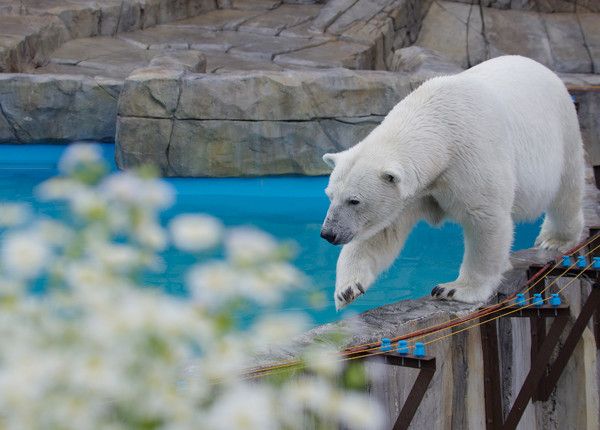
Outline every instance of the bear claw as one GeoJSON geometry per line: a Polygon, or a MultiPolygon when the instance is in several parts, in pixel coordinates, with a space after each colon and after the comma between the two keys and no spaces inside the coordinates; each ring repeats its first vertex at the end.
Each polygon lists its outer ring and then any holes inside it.
{"type": "Polygon", "coordinates": [[[361,293],[361,294],[365,294],[365,291],[360,282],[358,282],[357,281],[356,286],[361,293]]]}
{"type": "Polygon", "coordinates": [[[336,306],[338,310],[346,306],[351,303],[355,300],[361,295],[365,294],[365,289],[360,282],[355,282],[353,285],[349,286],[342,291],[335,294],[336,306]]]}
{"type": "Polygon", "coordinates": [[[431,292],[431,296],[434,297],[438,296],[443,293],[444,289],[445,288],[439,286],[439,285],[435,287],[434,287],[432,291],[431,292]]]}

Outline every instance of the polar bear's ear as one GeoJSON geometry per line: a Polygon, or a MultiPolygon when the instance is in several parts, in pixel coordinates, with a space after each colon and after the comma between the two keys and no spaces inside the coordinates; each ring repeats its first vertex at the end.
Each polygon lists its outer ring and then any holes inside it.
{"type": "Polygon", "coordinates": [[[383,180],[387,182],[396,184],[400,183],[402,175],[401,171],[397,169],[391,168],[386,168],[381,171],[381,176],[383,180]]]}
{"type": "Polygon", "coordinates": [[[409,197],[415,194],[418,188],[418,182],[406,171],[400,166],[395,166],[391,167],[387,167],[381,170],[381,178],[388,183],[395,184],[399,189],[403,197],[409,197]]]}
{"type": "Polygon", "coordinates": [[[336,164],[338,156],[338,154],[332,153],[325,153],[322,158],[323,160],[329,167],[334,168],[336,164]]]}

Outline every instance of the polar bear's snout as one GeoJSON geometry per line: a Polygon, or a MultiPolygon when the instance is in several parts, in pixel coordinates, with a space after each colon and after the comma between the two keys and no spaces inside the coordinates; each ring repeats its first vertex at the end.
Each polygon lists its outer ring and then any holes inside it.
{"type": "Polygon", "coordinates": [[[330,229],[326,229],[324,226],[321,230],[321,237],[326,240],[330,243],[335,245],[336,243],[337,235],[330,229]]]}
{"type": "Polygon", "coordinates": [[[321,237],[323,238],[333,245],[343,245],[349,243],[354,238],[354,234],[346,222],[342,222],[344,217],[331,207],[322,226],[321,233],[321,237]]]}
{"type": "Polygon", "coordinates": [[[351,235],[347,234],[340,233],[337,223],[327,218],[324,223],[321,230],[321,237],[328,241],[330,243],[334,245],[343,245],[347,243],[351,240],[351,235]]]}

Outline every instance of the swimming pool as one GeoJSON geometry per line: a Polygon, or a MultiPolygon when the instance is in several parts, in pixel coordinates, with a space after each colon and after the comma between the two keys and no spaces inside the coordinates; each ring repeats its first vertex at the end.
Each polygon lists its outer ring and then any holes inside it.
{"type": "MultiPolygon", "coordinates": [[[[332,322],[360,312],[400,300],[418,298],[429,293],[437,283],[452,281],[457,276],[463,252],[462,227],[448,222],[440,228],[432,228],[422,221],[412,231],[401,254],[391,269],[380,278],[366,294],[340,313],[336,313],[332,297],[335,283],[335,266],[340,249],[320,238],[320,227],[330,203],[324,193],[328,178],[324,177],[283,177],[279,178],[175,178],[165,179],[176,189],[176,205],[162,215],[165,223],[176,214],[190,212],[205,212],[221,218],[227,226],[254,225],[282,240],[291,239],[299,245],[294,264],[308,275],[315,290],[325,298],[323,305],[311,305],[306,298],[306,290],[291,294],[283,305],[286,311],[302,310],[312,316],[316,324],[332,322]]],[[[28,202],[38,211],[56,216],[56,207],[35,201],[32,191],[36,185],[57,173],[57,162],[65,147],[58,145],[0,145],[0,201],[15,201],[28,202]]],[[[165,252],[166,272],[148,275],[147,282],[164,288],[171,293],[185,295],[184,269],[194,262],[194,258],[171,249],[165,252]]],[[[518,225],[513,250],[531,247],[539,230],[538,223],[518,225]]],[[[102,144],[104,153],[114,169],[114,144],[102,144]]]]}

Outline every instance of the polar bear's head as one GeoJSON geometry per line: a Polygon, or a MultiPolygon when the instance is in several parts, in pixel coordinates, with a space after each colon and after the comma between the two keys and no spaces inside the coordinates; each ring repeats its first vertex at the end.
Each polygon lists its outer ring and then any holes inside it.
{"type": "Polygon", "coordinates": [[[416,192],[417,184],[410,174],[398,163],[393,163],[388,159],[383,162],[374,153],[361,156],[351,149],[337,154],[325,154],[322,159],[333,168],[326,191],[331,203],[321,230],[321,237],[335,245],[342,245],[354,240],[364,240],[390,225],[396,218],[407,202],[416,192]]]}

